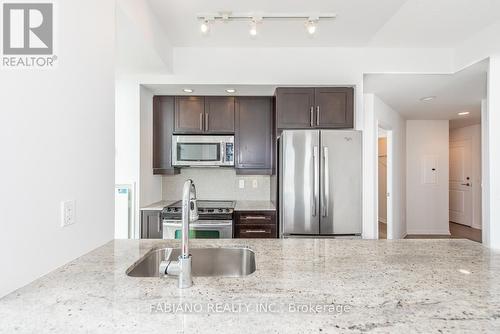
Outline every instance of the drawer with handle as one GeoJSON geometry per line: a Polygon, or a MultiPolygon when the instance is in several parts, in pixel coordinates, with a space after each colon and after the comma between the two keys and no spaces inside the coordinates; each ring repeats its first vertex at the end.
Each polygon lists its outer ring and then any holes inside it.
{"type": "Polygon", "coordinates": [[[276,212],[275,211],[241,211],[235,213],[235,238],[277,238],[276,212]]]}
{"type": "Polygon", "coordinates": [[[262,211],[258,212],[252,211],[253,212],[247,211],[242,212],[236,212],[237,217],[236,222],[238,224],[276,224],[275,217],[275,211],[262,211]]]}
{"type": "Polygon", "coordinates": [[[235,226],[235,238],[276,238],[276,226],[269,224],[240,224],[235,226]]]}

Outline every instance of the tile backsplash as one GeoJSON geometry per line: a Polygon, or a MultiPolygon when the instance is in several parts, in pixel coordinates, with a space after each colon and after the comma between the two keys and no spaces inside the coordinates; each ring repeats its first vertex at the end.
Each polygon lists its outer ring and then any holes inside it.
{"type": "Polygon", "coordinates": [[[162,192],[164,200],[176,200],[182,198],[182,188],[185,180],[190,179],[194,181],[196,186],[198,199],[219,199],[242,200],[270,200],[270,176],[264,176],[260,175],[256,176],[240,175],[236,175],[236,171],[231,168],[182,168],[181,174],[170,176],[164,176],[162,182],[162,192]],[[244,182],[244,189],[240,188],[240,182],[244,182]]]}

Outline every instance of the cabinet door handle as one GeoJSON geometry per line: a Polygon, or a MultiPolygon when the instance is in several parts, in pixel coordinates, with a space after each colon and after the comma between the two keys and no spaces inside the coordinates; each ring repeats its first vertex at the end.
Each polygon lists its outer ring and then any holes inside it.
{"type": "Polygon", "coordinates": [[[319,104],[316,108],[316,123],[318,127],[320,124],[320,107],[319,104]]]}
{"type": "Polygon", "coordinates": [[[310,108],[310,126],[313,127],[314,125],[314,108],[312,105],[310,108]]]}
{"type": "Polygon", "coordinates": [[[270,233],[270,231],[262,230],[247,230],[243,233],[270,233]]]}
{"type": "Polygon", "coordinates": [[[242,217],[242,219],[253,220],[269,220],[270,218],[271,217],[259,216],[246,216],[242,217]]]}
{"type": "Polygon", "coordinates": [[[318,146],[314,146],[313,149],[313,169],[312,167],[313,173],[313,184],[312,205],[312,216],[315,217],[317,213],[316,211],[317,205],[317,201],[318,189],[317,189],[319,181],[319,175],[317,174],[318,166],[318,146]]]}
{"type": "Polygon", "coordinates": [[[323,217],[327,217],[329,214],[330,191],[330,182],[329,177],[330,173],[329,168],[329,164],[328,147],[325,146],[323,149],[324,150],[323,157],[324,166],[323,171],[324,175],[323,182],[324,182],[323,187],[323,217]]]}
{"type": "Polygon", "coordinates": [[[199,119],[200,117],[199,124],[200,122],[199,126],[201,131],[203,131],[204,126],[203,121],[203,113],[200,113],[200,115],[199,119]]]}
{"type": "Polygon", "coordinates": [[[208,131],[209,129],[209,114],[207,113],[205,113],[205,131],[208,131]]]}

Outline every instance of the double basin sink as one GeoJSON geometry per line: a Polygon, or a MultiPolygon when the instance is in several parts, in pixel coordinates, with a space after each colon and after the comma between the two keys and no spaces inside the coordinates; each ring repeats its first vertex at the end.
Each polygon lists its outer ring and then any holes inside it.
{"type": "MultiPolygon", "coordinates": [[[[192,256],[192,275],[206,277],[214,276],[231,277],[240,277],[252,274],[256,269],[254,252],[250,249],[245,247],[227,247],[223,248],[191,248],[190,253],[192,256]]],[[[178,259],[181,251],[177,248],[160,248],[158,249],[153,249],[146,254],[129,268],[126,272],[128,276],[137,277],[160,277],[164,275],[159,272],[160,263],[165,260],[170,261],[174,261],[178,259]]]]}

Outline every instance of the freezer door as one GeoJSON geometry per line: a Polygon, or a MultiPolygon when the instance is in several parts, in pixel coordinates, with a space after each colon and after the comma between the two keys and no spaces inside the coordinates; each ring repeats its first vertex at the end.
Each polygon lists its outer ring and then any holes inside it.
{"type": "Polygon", "coordinates": [[[321,207],[320,234],[324,235],[357,234],[361,234],[362,222],[362,144],[361,132],[357,131],[346,131],[329,130],[321,132],[321,179],[320,183],[321,199],[321,207]]]}
{"type": "Polygon", "coordinates": [[[320,161],[319,156],[319,131],[311,130],[294,130],[292,131],[284,131],[281,136],[280,183],[281,194],[280,199],[280,220],[281,234],[285,236],[297,234],[300,235],[319,234],[319,165],[320,161]]]}

